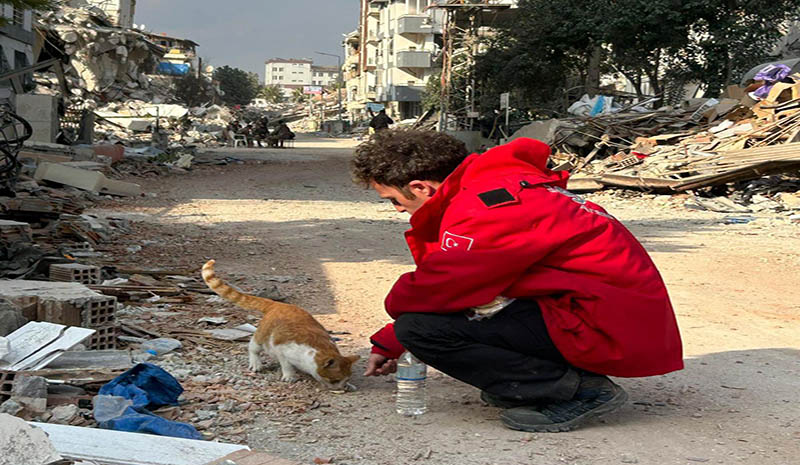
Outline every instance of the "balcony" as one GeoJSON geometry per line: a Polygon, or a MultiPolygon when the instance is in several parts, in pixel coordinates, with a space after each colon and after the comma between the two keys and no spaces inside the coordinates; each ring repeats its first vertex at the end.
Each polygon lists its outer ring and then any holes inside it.
{"type": "Polygon", "coordinates": [[[400,68],[430,68],[432,65],[432,53],[428,51],[405,50],[407,51],[398,51],[396,54],[396,66],[400,68]]]}
{"type": "Polygon", "coordinates": [[[380,13],[381,7],[378,3],[374,2],[370,4],[368,10],[368,15],[378,17],[376,16],[380,16],[380,13]]]}
{"type": "Polygon", "coordinates": [[[434,23],[431,17],[427,15],[405,15],[398,18],[397,23],[398,23],[397,30],[400,35],[408,34],[439,34],[442,32],[441,25],[434,23]]]}
{"type": "Polygon", "coordinates": [[[384,101],[389,102],[393,101],[404,102],[418,102],[422,100],[422,96],[425,89],[425,85],[407,85],[391,85],[383,88],[379,88],[379,101],[384,101]]]}

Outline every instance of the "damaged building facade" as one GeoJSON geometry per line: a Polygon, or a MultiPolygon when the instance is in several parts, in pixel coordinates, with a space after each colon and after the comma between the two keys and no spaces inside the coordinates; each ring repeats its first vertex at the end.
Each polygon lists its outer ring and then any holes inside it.
{"type": "Polygon", "coordinates": [[[105,14],[110,19],[114,26],[125,28],[134,28],[133,22],[136,8],[136,0],[85,0],[90,5],[101,9],[105,14]]]}
{"type": "MultiPolygon", "coordinates": [[[[23,9],[9,5],[0,5],[0,11],[6,23],[0,29],[0,73],[3,73],[28,66],[33,62],[33,51],[35,40],[33,29],[33,12],[29,9],[23,9]]],[[[0,84],[0,102],[11,103],[13,94],[11,83],[7,81],[0,84]]]]}
{"type": "Polygon", "coordinates": [[[438,3],[432,0],[361,0],[359,29],[345,38],[346,59],[343,72],[347,73],[348,93],[352,103],[348,108],[352,116],[357,118],[364,113],[367,102],[381,103],[393,118],[402,120],[417,117],[422,114],[422,96],[428,80],[439,72],[436,60],[442,49],[442,12],[430,7],[438,3]]]}
{"type": "Polygon", "coordinates": [[[188,39],[173,37],[166,34],[145,33],[150,41],[163,48],[166,52],[158,65],[157,73],[165,75],[181,76],[192,73],[196,75],[202,71],[202,64],[201,59],[197,54],[198,43],[188,39]]]}

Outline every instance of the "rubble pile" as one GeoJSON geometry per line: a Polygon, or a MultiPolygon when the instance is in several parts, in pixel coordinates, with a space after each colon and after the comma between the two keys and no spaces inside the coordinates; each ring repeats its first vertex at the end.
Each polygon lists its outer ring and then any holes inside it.
{"type": "Polygon", "coordinates": [[[646,111],[630,108],[614,113],[534,123],[520,130],[514,137],[535,137],[552,143],[555,152],[551,158],[552,169],[570,171],[572,175],[569,188],[576,191],[590,192],[608,188],[620,188],[667,194],[692,191],[698,195],[697,206],[718,211],[751,212],[766,209],[788,212],[796,217],[795,194],[800,188],[800,73],[773,85],[760,101],[753,99],[751,93],[740,98],[696,99],[679,108],[668,107],[646,111]],[[717,198],[716,204],[703,198],[717,198]]]}
{"type": "MultiPolygon", "coordinates": [[[[61,52],[69,58],[69,64],[64,68],[72,96],[85,99],[90,106],[96,101],[101,102],[130,99],[161,103],[167,98],[150,86],[150,79],[146,73],[155,67],[164,54],[164,50],[147,40],[145,35],[133,29],[114,27],[102,9],[79,2],[59,2],[57,9],[39,13],[40,27],[54,45],[61,46],[61,52]]],[[[36,80],[38,86],[35,93],[53,93],[53,88],[57,89],[58,81],[54,75],[39,73],[36,80]]]]}
{"type": "Polygon", "coordinates": [[[129,101],[110,103],[94,111],[99,118],[95,130],[95,140],[110,143],[122,143],[129,144],[137,142],[146,143],[151,141],[155,131],[161,138],[161,149],[177,149],[185,146],[202,145],[208,146],[223,145],[228,142],[224,130],[235,117],[227,108],[216,105],[188,109],[180,105],[170,104],[154,104],[140,101],[128,100],[129,101]]]}

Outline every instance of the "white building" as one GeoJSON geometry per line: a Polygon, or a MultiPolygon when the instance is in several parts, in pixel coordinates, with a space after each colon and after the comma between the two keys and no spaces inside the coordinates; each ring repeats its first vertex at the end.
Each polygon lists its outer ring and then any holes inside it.
{"type": "Polygon", "coordinates": [[[265,62],[265,85],[277,85],[283,89],[285,96],[290,96],[294,89],[301,88],[306,85],[312,85],[312,60],[308,59],[291,59],[273,58],[265,62]]]}
{"type": "Polygon", "coordinates": [[[126,28],[132,28],[134,23],[134,19],[136,4],[136,0],[87,0],[88,3],[101,9],[114,21],[116,26],[126,28]]]}
{"type": "MultiPolygon", "coordinates": [[[[2,73],[32,65],[33,61],[33,51],[34,35],[32,28],[33,12],[29,9],[22,9],[9,5],[0,5],[0,11],[7,22],[5,26],[0,27],[0,65],[0,73],[2,73]]],[[[7,80],[3,85],[8,87],[0,87],[0,100],[10,99],[12,92],[10,85],[7,80]]],[[[23,78],[23,84],[32,80],[32,75],[23,78]]]]}
{"type": "Polygon", "coordinates": [[[437,2],[433,0],[363,0],[362,5],[361,70],[363,95],[368,99],[384,104],[389,114],[396,119],[414,118],[422,114],[421,100],[427,81],[440,71],[434,64],[435,59],[441,51],[442,41],[442,25],[443,11],[429,7],[437,2]]]}
{"type": "Polygon", "coordinates": [[[319,66],[313,65],[313,61],[309,59],[291,59],[273,58],[265,62],[265,85],[277,85],[284,90],[284,95],[288,97],[296,89],[305,86],[316,86],[329,87],[334,85],[338,80],[338,68],[335,66],[319,66]]]}
{"type": "Polygon", "coordinates": [[[312,65],[311,69],[312,77],[310,85],[327,87],[334,86],[338,81],[339,72],[337,66],[320,66],[312,65]]]}

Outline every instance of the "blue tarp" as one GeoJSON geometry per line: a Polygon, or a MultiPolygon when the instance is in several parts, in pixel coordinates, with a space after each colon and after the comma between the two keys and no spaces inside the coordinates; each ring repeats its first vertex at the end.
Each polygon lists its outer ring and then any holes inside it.
{"type": "Polygon", "coordinates": [[[186,64],[178,64],[167,62],[159,62],[157,69],[157,73],[163,75],[182,76],[188,74],[190,70],[190,65],[186,64]]]}
{"type": "Polygon", "coordinates": [[[141,363],[117,377],[102,387],[98,394],[102,396],[116,396],[131,400],[133,404],[124,410],[120,416],[99,423],[101,428],[123,431],[193,439],[202,439],[202,435],[191,425],[167,420],[154,414],[149,411],[163,406],[178,405],[178,398],[184,390],[175,378],[158,366],[147,363],[141,363]]]}

